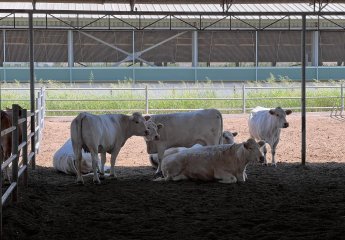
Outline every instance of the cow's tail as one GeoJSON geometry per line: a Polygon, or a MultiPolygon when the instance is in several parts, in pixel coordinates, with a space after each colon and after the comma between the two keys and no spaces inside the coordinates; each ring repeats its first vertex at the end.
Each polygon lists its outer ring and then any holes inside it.
{"type": "Polygon", "coordinates": [[[220,119],[221,123],[221,129],[219,130],[221,130],[219,138],[219,144],[223,144],[223,120],[221,112],[218,111],[218,115],[220,119]]]}
{"type": "Polygon", "coordinates": [[[86,117],[85,113],[81,113],[72,121],[71,126],[71,138],[76,165],[77,175],[77,182],[79,183],[83,183],[82,174],[81,176],[82,162],[82,148],[83,144],[82,131],[82,120],[86,117]]]}

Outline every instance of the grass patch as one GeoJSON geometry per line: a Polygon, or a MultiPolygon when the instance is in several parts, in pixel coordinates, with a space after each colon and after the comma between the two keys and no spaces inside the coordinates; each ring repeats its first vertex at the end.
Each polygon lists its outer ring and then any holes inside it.
{"type": "MultiPolygon", "coordinates": [[[[146,99],[145,84],[137,85],[134,89],[132,81],[128,80],[114,84],[108,85],[106,90],[104,86],[90,82],[84,90],[70,89],[77,86],[72,86],[61,83],[50,81],[39,84],[46,87],[46,104],[47,116],[74,116],[81,111],[89,111],[97,114],[106,113],[130,113],[136,111],[146,113],[146,99]]],[[[173,88],[167,84],[161,83],[154,85],[147,85],[148,89],[148,99],[149,113],[153,114],[183,111],[190,109],[217,108],[224,113],[239,113],[243,111],[243,90],[241,85],[237,85],[232,87],[226,87],[209,81],[205,83],[195,83],[191,84],[183,83],[177,88],[173,88]]],[[[263,82],[247,82],[245,86],[245,108],[247,112],[252,108],[257,106],[272,107],[280,106],[284,108],[290,108],[299,111],[301,104],[301,91],[300,84],[285,78],[276,79],[273,77],[263,82]],[[264,87],[270,88],[260,89],[264,87]]],[[[330,81],[325,83],[316,82],[308,83],[308,87],[306,91],[307,101],[307,111],[330,111],[332,107],[341,105],[341,82],[330,81]]],[[[2,89],[1,96],[1,108],[10,107],[13,103],[17,103],[25,108],[29,108],[29,90],[18,90],[18,88],[27,86],[17,83],[13,84],[2,84],[2,88],[16,88],[12,90],[6,90],[2,89]]]]}

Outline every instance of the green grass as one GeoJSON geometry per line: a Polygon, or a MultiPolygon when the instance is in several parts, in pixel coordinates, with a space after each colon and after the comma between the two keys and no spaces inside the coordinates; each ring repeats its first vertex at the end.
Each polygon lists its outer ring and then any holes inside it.
{"type": "MultiPolygon", "coordinates": [[[[132,87],[131,81],[127,81],[116,84],[112,84],[111,88],[119,88],[122,90],[101,90],[95,91],[93,90],[103,86],[90,84],[90,90],[48,90],[46,93],[46,107],[48,116],[73,116],[79,113],[75,110],[91,111],[98,110],[93,113],[130,113],[134,111],[139,111],[145,113],[146,106],[144,90],[124,90],[132,87]],[[49,112],[49,110],[61,110],[57,112],[49,112]]],[[[149,113],[153,114],[159,113],[183,111],[189,109],[215,108],[219,109],[224,113],[238,113],[242,112],[243,105],[242,96],[242,88],[213,89],[214,85],[210,80],[206,83],[196,83],[193,85],[181,84],[181,88],[168,90],[163,93],[159,90],[149,90],[149,113]],[[214,100],[217,98],[224,98],[221,100],[214,100]],[[152,98],[160,98],[156,101],[152,98]],[[194,89],[196,86],[199,90],[194,89]],[[187,100],[191,98],[195,100],[187,100]]],[[[264,82],[256,83],[250,82],[246,84],[246,97],[245,106],[247,110],[256,106],[291,108],[298,112],[301,105],[301,91],[300,87],[294,89],[294,86],[301,86],[287,79],[281,78],[278,80],[271,78],[264,82]],[[268,85],[272,87],[286,87],[289,89],[248,89],[251,87],[261,87],[264,85],[268,85]],[[294,99],[284,99],[286,98],[296,98],[294,99]]],[[[340,92],[340,82],[331,82],[323,83],[315,82],[312,86],[337,86],[337,88],[319,88],[307,89],[307,107],[307,111],[330,111],[330,108],[341,105],[340,92]]],[[[16,90],[7,91],[2,90],[1,95],[1,99],[11,101],[1,101],[1,108],[10,107],[12,103],[18,102],[23,108],[29,108],[29,101],[16,101],[20,99],[29,99],[29,90],[22,91],[16,90]]],[[[50,81],[44,84],[47,88],[59,88],[63,89],[69,87],[63,84],[50,81]]],[[[13,84],[2,84],[2,88],[13,87],[13,84]]],[[[160,87],[168,87],[166,84],[160,83],[160,87]]],[[[24,87],[16,82],[15,87],[24,87]]],[[[158,86],[147,86],[150,89],[158,86]]]]}

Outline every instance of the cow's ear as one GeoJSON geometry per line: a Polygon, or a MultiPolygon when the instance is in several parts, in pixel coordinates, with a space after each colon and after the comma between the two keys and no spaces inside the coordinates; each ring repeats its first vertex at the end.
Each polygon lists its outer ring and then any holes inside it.
{"type": "Polygon", "coordinates": [[[292,112],[292,110],[288,109],[289,110],[285,110],[286,115],[290,115],[292,112]]]}
{"type": "Polygon", "coordinates": [[[236,132],[234,132],[232,133],[233,137],[237,136],[239,134],[236,132]]]}
{"type": "Polygon", "coordinates": [[[272,116],[273,115],[275,114],[275,110],[274,109],[270,109],[269,112],[272,116]]]}
{"type": "Polygon", "coordinates": [[[164,125],[160,123],[158,123],[157,126],[158,129],[160,129],[164,127],[164,125]]]}
{"type": "Polygon", "coordinates": [[[148,121],[151,117],[152,116],[147,115],[143,117],[146,119],[144,120],[148,121]]]}
{"type": "Polygon", "coordinates": [[[265,141],[261,140],[258,142],[259,147],[260,146],[261,147],[265,145],[265,141]]]}

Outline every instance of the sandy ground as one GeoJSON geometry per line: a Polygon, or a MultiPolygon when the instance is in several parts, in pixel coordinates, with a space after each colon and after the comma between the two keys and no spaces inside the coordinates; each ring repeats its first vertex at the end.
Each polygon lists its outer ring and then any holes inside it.
{"type": "MultiPolygon", "coordinates": [[[[307,161],[316,163],[325,162],[345,162],[345,151],[344,142],[340,140],[345,138],[345,121],[338,120],[331,118],[325,113],[311,113],[307,115],[307,161]]],[[[38,155],[37,164],[46,167],[52,167],[52,157],[55,151],[64,144],[66,140],[70,137],[70,126],[71,118],[47,118],[45,122],[44,138],[42,143],[42,147],[38,155]]],[[[299,113],[294,113],[287,117],[291,127],[282,130],[280,141],[278,145],[276,154],[278,162],[301,162],[301,117],[299,113]]],[[[117,166],[149,166],[148,155],[146,152],[146,146],[143,138],[134,136],[128,140],[121,150],[116,163],[117,166]]],[[[237,142],[245,141],[249,136],[247,121],[248,115],[224,115],[224,130],[236,131],[240,134],[236,138],[237,142]]],[[[111,162],[107,161],[108,165],[111,162]]]]}
{"type": "MultiPolygon", "coordinates": [[[[75,177],[56,172],[52,167],[52,155],[69,137],[70,118],[46,118],[44,136],[37,160],[37,170],[30,170],[30,185],[20,196],[18,203],[6,206],[4,212],[4,239],[233,239],[344,239],[345,229],[345,120],[331,118],[326,114],[307,114],[307,166],[301,167],[301,129],[300,114],[294,113],[287,117],[291,127],[282,130],[281,139],[277,149],[278,167],[255,165],[251,165],[247,167],[248,181],[240,184],[225,185],[215,182],[152,182],[154,171],[150,166],[143,137],[131,137],[120,152],[116,163],[118,180],[105,179],[101,185],[93,185],[91,178],[86,179],[85,186],[75,185],[75,177]]],[[[239,142],[248,139],[247,115],[224,115],[224,130],[236,131],[240,134],[235,138],[239,142]]]]}

